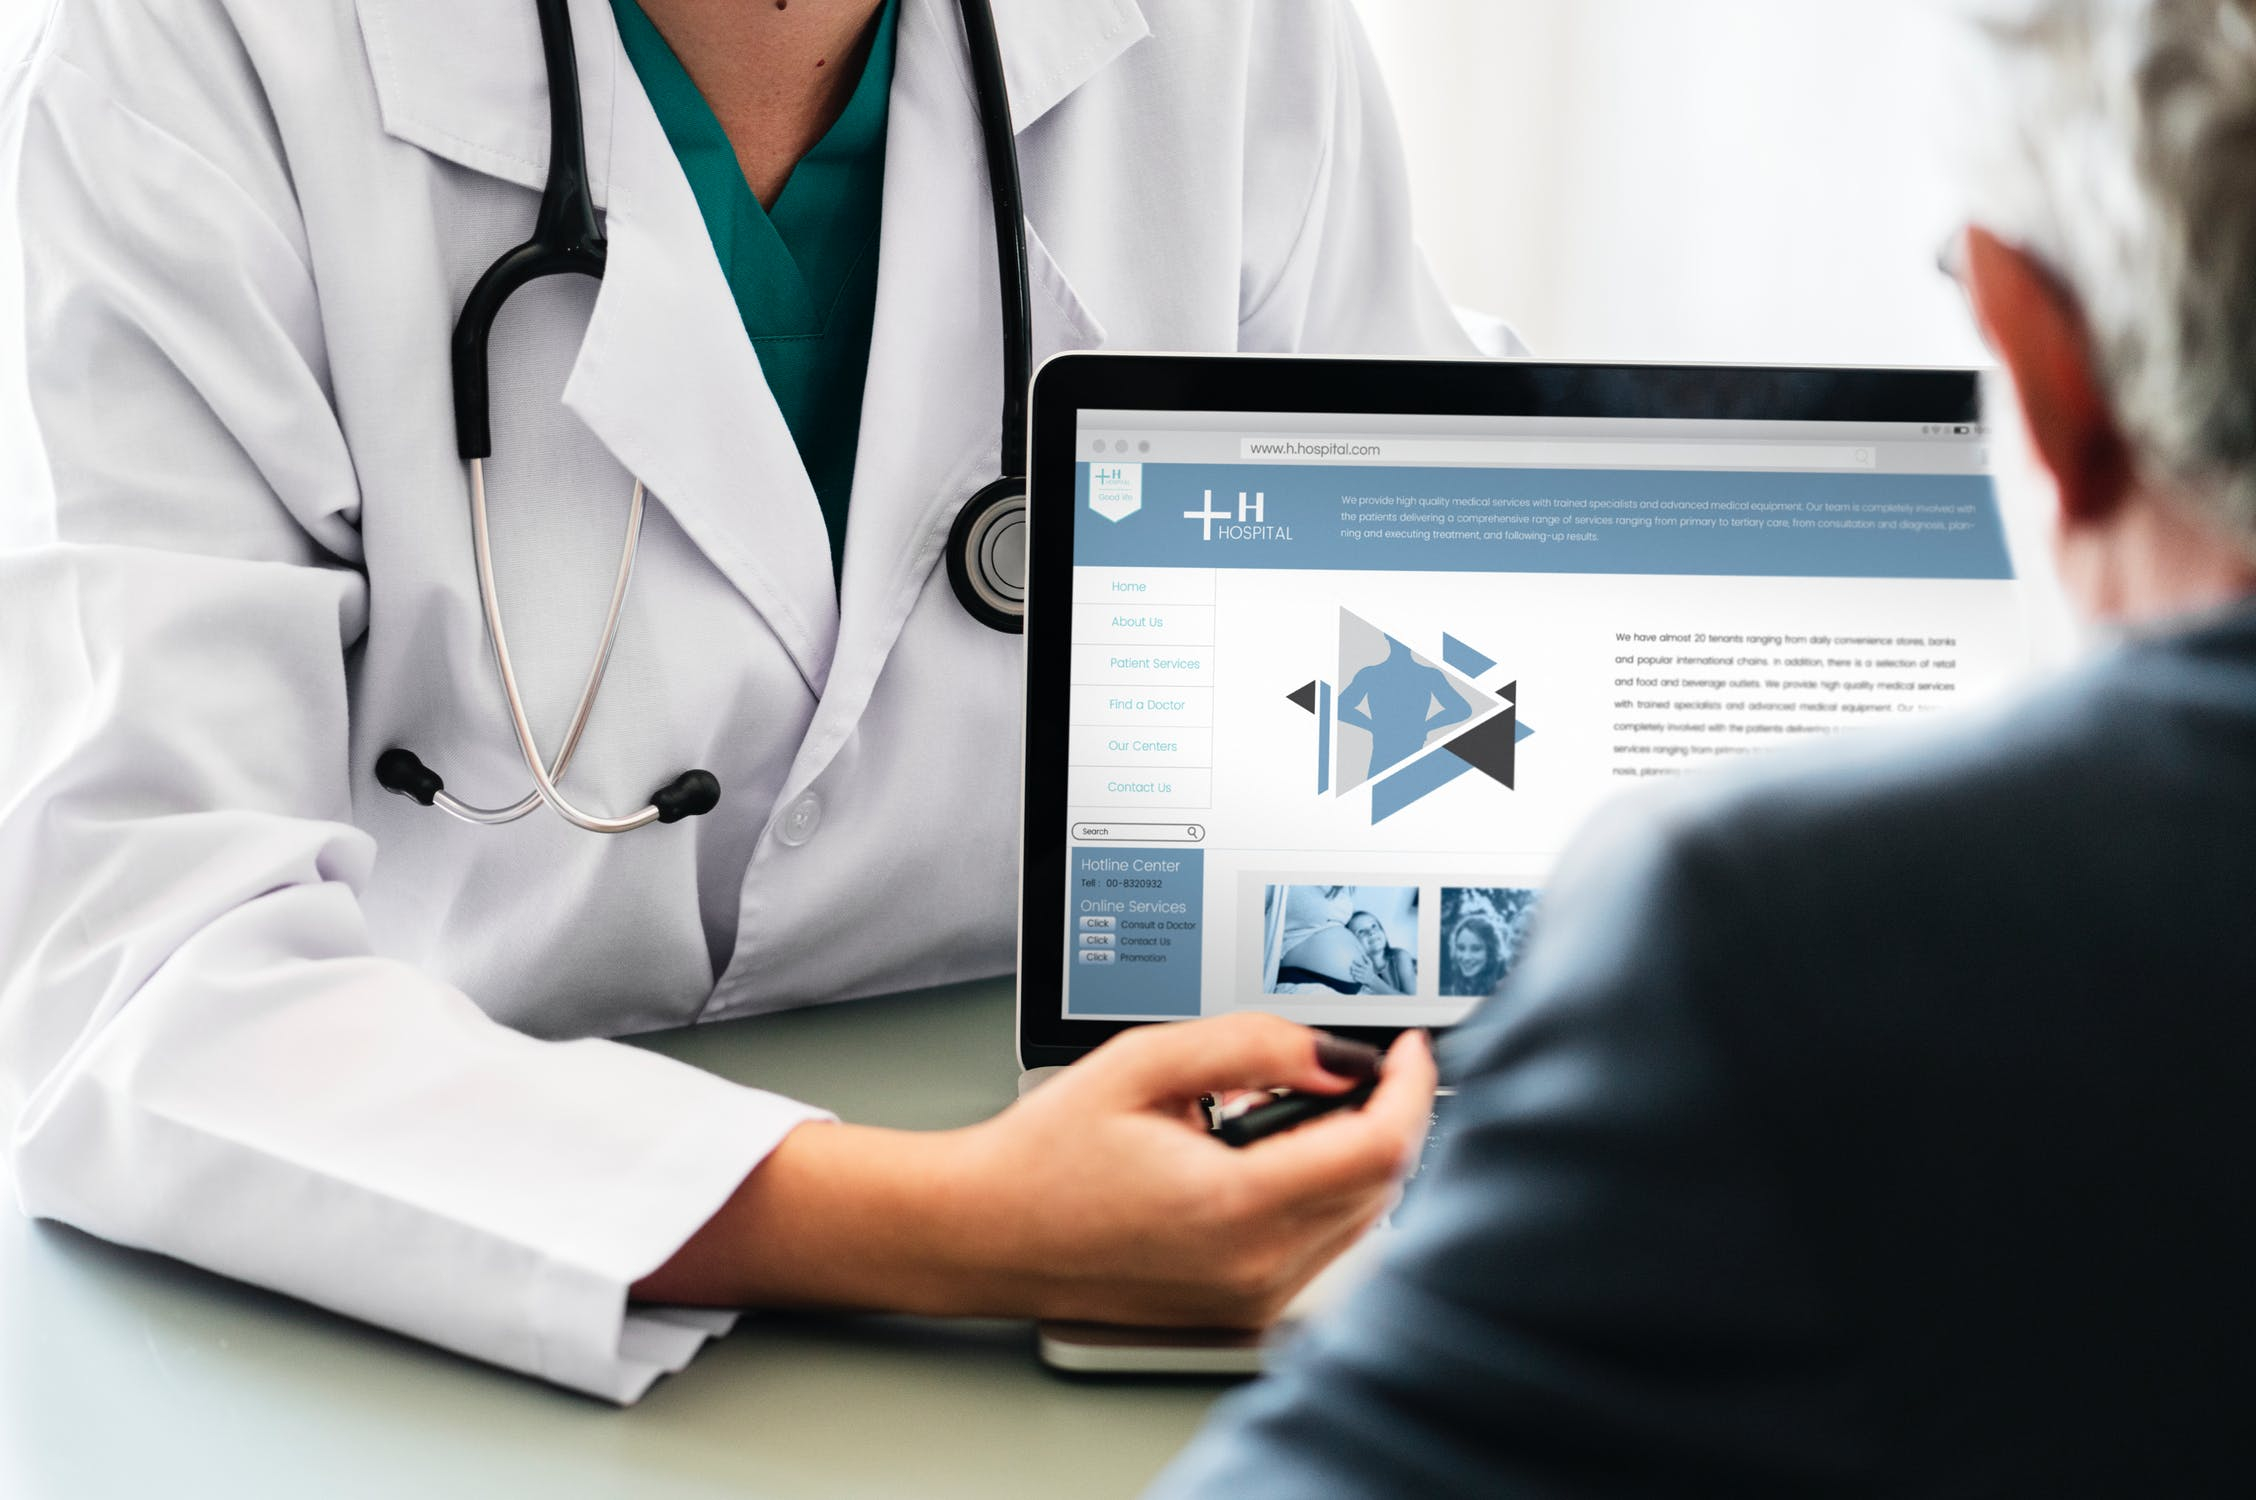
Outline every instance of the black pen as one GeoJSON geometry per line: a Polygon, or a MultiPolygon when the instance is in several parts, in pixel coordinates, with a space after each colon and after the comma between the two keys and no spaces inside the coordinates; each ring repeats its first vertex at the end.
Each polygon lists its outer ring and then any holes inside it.
{"type": "Polygon", "coordinates": [[[1379,1083],[1373,1078],[1336,1095],[1290,1093],[1223,1120],[1212,1131],[1226,1145],[1240,1149],[1343,1109],[1360,1109],[1372,1096],[1379,1083]]]}

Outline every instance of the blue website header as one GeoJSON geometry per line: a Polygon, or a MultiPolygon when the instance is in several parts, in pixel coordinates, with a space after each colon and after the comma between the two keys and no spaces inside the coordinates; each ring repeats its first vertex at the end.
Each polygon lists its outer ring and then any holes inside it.
{"type": "Polygon", "coordinates": [[[1995,488],[1987,476],[1691,471],[1089,463],[1078,464],[1074,560],[1083,566],[1393,571],[2009,580],[2013,575],[1995,488]]]}

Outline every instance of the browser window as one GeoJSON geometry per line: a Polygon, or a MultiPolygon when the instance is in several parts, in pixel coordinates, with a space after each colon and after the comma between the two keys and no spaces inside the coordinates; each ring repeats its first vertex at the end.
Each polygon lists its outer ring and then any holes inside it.
{"type": "Polygon", "coordinates": [[[2027,634],[1981,431],[1968,425],[1347,417],[1093,411],[1081,421],[1074,556],[1066,1015],[1141,1021],[1255,1008],[1333,1026],[1452,1025],[1511,974],[1556,858],[1591,812],[1624,789],[1817,736],[1907,720],[1992,694],[2026,668],[2027,634]]]}

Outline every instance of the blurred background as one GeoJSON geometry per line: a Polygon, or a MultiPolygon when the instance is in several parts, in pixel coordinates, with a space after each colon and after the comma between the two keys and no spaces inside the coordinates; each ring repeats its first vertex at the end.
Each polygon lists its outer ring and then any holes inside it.
{"type": "MultiPolygon", "coordinates": [[[[1937,252],[1968,217],[1958,144],[1977,123],[1964,7],[1937,0],[1355,0],[1388,79],[1413,179],[1418,234],[1453,301],[1511,322],[1540,358],[1990,366],[1962,294],[1937,268],[1937,252]]],[[[1992,389],[1991,447],[2039,664],[2058,664],[2078,645],[2051,568],[2047,485],[2033,467],[2002,385],[1992,389]]]]}
{"type": "Polygon", "coordinates": [[[1454,299],[1511,321],[1543,357],[1889,363],[1986,363],[1960,297],[1935,268],[1936,250],[1961,218],[1947,165],[1958,115],[1956,22],[1921,0],[1356,0],[1390,83],[1415,180],[1419,234],[1454,299]]]}

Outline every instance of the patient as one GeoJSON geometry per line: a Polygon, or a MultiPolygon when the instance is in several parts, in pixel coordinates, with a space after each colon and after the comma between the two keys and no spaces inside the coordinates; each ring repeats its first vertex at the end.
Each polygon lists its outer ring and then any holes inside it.
{"type": "Polygon", "coordinates": [[[1450,1043],[1457,1129],[1413,1199],[1377,1278],[1300,1343],[1281,1372],[1234,1399],[1158,1487],[1165,1496],[2246,1495],[2256,1481],[2256,945],[2256,94],[2256,0],[2017,0],[1992,42],[2017,113],[1963,263],[1979,319],[2017,385],[2022,417],[2055,482],[2059,571],[2080,609],[2116,639],[2074,676],[2007,708],[1903,738],[1853,741],[1678,788],[1615,815],[1561,869],[1507,989],[1450,1043]]]}
{"type": "Polygon", "coordinates": [[[1408,949],[1392,944],[1391,936],[1381,919],[1368,911],[1357,911],[1349,920],[1348,927],[1363,949],[1363,958],[1351,972],[1365,994],[1405,996],[1416,993],[1415,957],[1408,949]]]}
{"type": "Polygon", "coordinates": [[[1414,995],[1417,989],[1414,953],[1395,944],[1387,923],[1374,913],[1355,906],[1359,895],[1382,897],[1407,911],[1406,919],[1414,931],[1416,888],[1363,888],[1333,885],[1273,888],[1270,899],[1273,905],[1281,891],[1284,902],[1276,951],[1278,956],[1264,991],[1273,995],[1414,995]]]}

